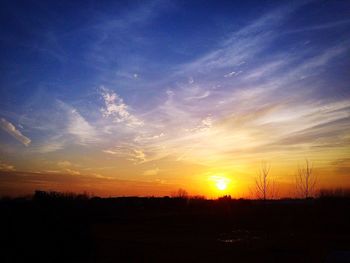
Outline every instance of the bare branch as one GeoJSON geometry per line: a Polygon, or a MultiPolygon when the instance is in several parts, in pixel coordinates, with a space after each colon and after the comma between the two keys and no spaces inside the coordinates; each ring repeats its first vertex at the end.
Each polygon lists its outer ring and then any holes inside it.
{"type": "Polygon", "coordinates": [[[275,182],[270,177],[270,172],[271,166],[265,162],[262,162],[261,165],[260,169],[257,174],[257,176],[255,180],[255,185],[257,198],[265,200],[269,198],[273,198],[275,194],[275,182]]]}
{"type": "Polygon", "coordinates": [[[310,163],[308,159],[305,159],[305,166],[303,167],[298,167],[296,178],[296,188],[299,195],[306,199],[310,197],[314,194],[316,185],[317,183],[317,178],[314,174],[313,171],[313,167],[312,163],[310,163]]]}

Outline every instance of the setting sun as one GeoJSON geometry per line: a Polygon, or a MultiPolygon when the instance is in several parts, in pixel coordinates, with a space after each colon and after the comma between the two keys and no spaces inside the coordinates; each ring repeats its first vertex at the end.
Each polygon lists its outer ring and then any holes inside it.
{"type": "Polygon", "coordinates": [[[227,182],[223,179],[221,179],[217,181],[216,186],[219,190],[225,190],[227,187],[227,182]]]}
{"type": "Polygon", "coordinates": [[[230,183],[230,179],[222,175],[213,175],[209,177],[209,180],[214,184],[212,184],[215,188],[216,190],[223,191],[227,190],[230,183]]]}

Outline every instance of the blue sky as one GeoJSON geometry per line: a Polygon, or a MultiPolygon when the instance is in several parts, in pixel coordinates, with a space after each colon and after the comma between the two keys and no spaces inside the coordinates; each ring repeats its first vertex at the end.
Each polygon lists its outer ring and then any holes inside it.
{"type": "Polygon", "coordinates": [[[25,171],[45,173],[60,173],[178,184],[177,172],[193,178],[201,178],[218,170],[237,175],[243,181],[249,178],[248,168],[263,158],[287,167],[308,156],[326,170],[343,177],[350,169],[349,143],[350,113],[350,3],[345,1],[208,1],[62,1],[1,1],[0,45],[1,51],[0,98],[0,169],[7,171],[25,171]]]}

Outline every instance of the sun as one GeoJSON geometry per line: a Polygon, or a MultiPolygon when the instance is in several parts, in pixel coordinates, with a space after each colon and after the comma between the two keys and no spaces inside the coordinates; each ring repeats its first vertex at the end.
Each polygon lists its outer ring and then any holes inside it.
{"type": "Polygon", "coordinates": [[[216,190],[221,192],[224,191],[228,189],[230,183],[230,179],[225,176],[221,174],[217,174],[209,177],[209,179],[212,183],[212,186],[214,186],[216,190]]]}
{"type": "Polygon", "coordinates": [[[222,191],[226,189],[227,187],[227,181],[224,179],[219,179],[218,181],[217,179],[216,186],[217,188],[222,191]]]}

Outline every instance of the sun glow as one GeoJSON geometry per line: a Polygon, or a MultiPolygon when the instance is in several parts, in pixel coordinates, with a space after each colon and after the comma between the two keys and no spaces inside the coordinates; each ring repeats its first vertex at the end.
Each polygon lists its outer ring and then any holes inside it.
{"type": "Polygon", "coordinates": [[[227,182],[223,179],[221,179],[216,182],[216,187],[220,190],[222,191],[226,189],[227,187],[227,182]]]}
{"type": "Polygon", "coordinates": [[[221,175],[212,175],[214,176],[210,176],[209,180],[213,182],[216,189],[220,191],[224,191],[227,190],[231,180],[226,177],[221,175]]]}

